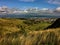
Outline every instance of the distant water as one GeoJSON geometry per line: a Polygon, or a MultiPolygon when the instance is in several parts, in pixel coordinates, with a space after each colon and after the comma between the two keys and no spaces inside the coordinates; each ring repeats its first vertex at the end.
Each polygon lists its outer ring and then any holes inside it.
{"type": "Polygon", "coordinates": [[[23,15],[23,14],[18,15],[14,14],[16,15],[12,14],[8,14],[10,15],[0,15],[0,18],[60,18],[60,16],[56,16],[48,15],[29,15],[31,14],[27,15],[23,15]]]}

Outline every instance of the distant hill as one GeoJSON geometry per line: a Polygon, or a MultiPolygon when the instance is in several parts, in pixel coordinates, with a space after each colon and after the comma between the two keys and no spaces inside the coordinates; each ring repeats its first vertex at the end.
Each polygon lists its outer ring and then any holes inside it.
{"type": "Polygon", "coordinates": [[[59,28],[60,26],[60,18],[58,18],[55,22],[46,28],[46,29],[53,28],[59,28]]]}

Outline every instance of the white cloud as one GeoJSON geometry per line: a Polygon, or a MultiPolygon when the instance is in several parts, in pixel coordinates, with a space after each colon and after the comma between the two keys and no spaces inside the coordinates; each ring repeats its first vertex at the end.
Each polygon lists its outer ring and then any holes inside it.
{"type": "Polygon", "coordinates": [[[18,1],[29,2],[34,2],[36,0],[20,0],[18,1]]]}
{"type": "Polygon", "coordinates": [[[6,6],[2,6],[2,8],[9,8],[6,6]]]}
{"type": "Polygon", "coordinates": [[[50,10],[47,8],[43,8],[40,10],[50,10]]]}
{"type": "Polygon", "coordinates": [[[60,7],[57,7],[56,10],[59,11],[60,11],[60,7]]]}
{"type": "Polygon", "coordinates": [[[60,0],[48,0],[48,3],[53,4],[60,4],[60,0]]]}

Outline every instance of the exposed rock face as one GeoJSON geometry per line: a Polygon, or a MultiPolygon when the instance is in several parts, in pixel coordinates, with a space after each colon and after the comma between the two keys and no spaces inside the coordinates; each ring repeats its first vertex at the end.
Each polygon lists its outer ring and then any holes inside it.
{"type": "Polygon", "coordinates": [[[56,28],[60,27],[60,18],[58,18],[54,23],[46,28],[44,29],[56,28]]]}

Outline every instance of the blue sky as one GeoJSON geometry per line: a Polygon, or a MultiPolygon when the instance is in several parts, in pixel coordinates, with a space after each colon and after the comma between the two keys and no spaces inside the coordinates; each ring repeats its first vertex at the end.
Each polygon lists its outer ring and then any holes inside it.
{"type": "Polygon", "coordinates": [[[8,6],[10,8],[15,8],[13,7],[18,8],[24,9],[27,8],[35,8],[33,7],[44,8],[55,9],[55,8],[60,7],[60,0],[0,0],[0,6],[8,6]]]}

